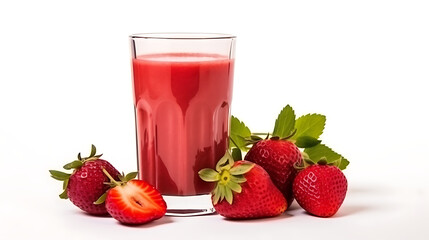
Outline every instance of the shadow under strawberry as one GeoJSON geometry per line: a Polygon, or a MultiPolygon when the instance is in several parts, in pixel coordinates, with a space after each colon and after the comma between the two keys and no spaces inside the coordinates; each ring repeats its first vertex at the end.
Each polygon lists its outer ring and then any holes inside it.
{"type": "Polygon", "coordinates": [[[158,226],[167,224],[174,223],[174,217],[165,216],[155,221],[147,222],[149,223],[139,224],[140,225],[122,223],[118,221],[117,224],[119,224],[119,225],[131,228],[150,228],[158,226]]]}

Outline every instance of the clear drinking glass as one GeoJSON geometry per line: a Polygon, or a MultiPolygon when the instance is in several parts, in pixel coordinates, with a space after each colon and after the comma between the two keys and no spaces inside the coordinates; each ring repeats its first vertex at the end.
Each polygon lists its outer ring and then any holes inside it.
{"type": "Polygon", "coordinates": [[[209,214],[214,212],[209,195],[214,185],[201,181],[197,172],[203,168],[214,168],[218,160],[224,155],[229,142],[230,109],[232,97],[235,43],[235,37],[227,34],[183,33],[147,33],[131,35],[133,82],[137,147],[139,178],[144,180],[155,186],[162,193],[167,205],[167,215],[187,216],[209,214]]]}

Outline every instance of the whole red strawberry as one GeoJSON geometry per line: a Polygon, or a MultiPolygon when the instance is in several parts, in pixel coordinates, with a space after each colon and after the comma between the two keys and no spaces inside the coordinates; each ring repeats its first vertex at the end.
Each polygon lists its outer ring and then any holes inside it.
{"type": "Polygon", "coordinates": [[[276,187],[281,191],[290,206],[293,200],[292,183],[298,171],[294,168],[294,164],[300,164],[302,157],[301,152],[295,144],[287,140],[282,140],[277,137],[272,137],[271,139],[261,140],[254,144],[245,156],[245,160],[253,162],[263,167],[268,173],[276,187]]]}
{"type": "Polygon", "coordinates": [[[90,214],[99,215],[108,214],[104,204],[94,204],[95,201],[109,189],[108,185],[104,184],[104,182],[109,182],[109,178],[101,171],[104,169],[117,179],[120,174],[110,163],[104,160],[100,159],[101,155],[96,155],[96,149],[94,145],[92,145],[90,157],[83,158],[78,153],[78,159],[64,166],[66,170],[75,169],[71,174],[60,172],[61,171],[50,170],[51,176],[52,177],[57,180],[63,181],[63,188],[64,192],[60,194],[60,198],[65,199],[69,198],[72,203],[84,211],[90,214]]]}
{"type": "Polygon", "coordinates": [[[216,171],[212,169],[202,169],[199,173],[200,177],[205,181],[212,182],[216,182],[215,188],[212,192],[212,200],[215,210],[221,215],[228,218],[239,219],[259,218],[276,216],[281,214],[287,209],[287,203],[281,192],[276,188],[267,172],[259,165],[244,160],[234,162],[228,150],[224,157],[218,163],[216,167],[216,171]]]}
{"type": "Polygon", "coordinates": [[[329,217],[335,214],[339,209],[345,198],[347,190],[347,179],[339,168],[334,165],[328,165],[325,160],[321,160],[317,164],[309,166],[299,172],[293,183],[293,192],[298,203],[301,207],[311,214],[321,217],[329,217]]]}
{"type": "Polygon", "coordinates": [[[143,224],[160,218],[165,215],[167,207],[165,202],[160,192],[153,186],[142,180],[132,180],[138,173],[131,173],[126,176],[120,175],[120,181],[114,180],[106,170],[105,173],[111,179],[111,189],[102,197],[96,202],[98,203],[103,202],[105,198],[106,209],[111,216],[122,223],[127,224],[143,224]]]}

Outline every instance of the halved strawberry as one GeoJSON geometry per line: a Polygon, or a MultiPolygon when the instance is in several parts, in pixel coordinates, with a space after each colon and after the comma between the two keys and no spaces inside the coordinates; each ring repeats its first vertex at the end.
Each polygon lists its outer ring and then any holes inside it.
{"type": "Polygon", "coordinates": [[[105,200],[105,204],[107,211],[112,217],[121,222],[127,224],[140,224],[161,218],[165,215],[167,207],[165,202],[160,192],[153,186],[142,180],[129,180],[130,177],[125,176],[121,176],[121,181],[116,181],[106,172],[104,173],[110,178],[111,182],[114,187],[109,190],[105,200]]]}

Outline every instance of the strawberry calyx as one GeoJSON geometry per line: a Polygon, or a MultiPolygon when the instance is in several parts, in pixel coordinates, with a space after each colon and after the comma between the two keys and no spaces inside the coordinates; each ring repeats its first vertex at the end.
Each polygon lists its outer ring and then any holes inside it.
{"type": "Polygon", "coordinates": [[[109,189],[119,186],[121,187],[126,185],[128,181],[132,180],[133,179],[137,176],[138,172],[131,172],[126,175],[124,175],[124,173],[118,175],[119,181],[115,180],[108,172],[107,170],[103,168],[102,170],[105,175],[109,178],[110,182],[105,182],[104,184],[108,185],[111,187],[95,201],[94,204],[101,204],[105,202],[109,189]]]}
{"type": "Polygon", "coordinates": [[[229,204],[233,204],[233,191],[237,193],[241,193],[242,189],[240,184],[247,181],[244,175],[248,172],[254,167],[255,163],[244,163],[234,166],[234,159],[228,149],[224,156],[220,159],[216,165],[215,170],[208,168],[201,169],[198,173],[201,179],[207,182],[214,182],[216,183],[215,187],[212,192],[213,200],[213,206],[221,202],[225,199],[229,204]]]}
{"type": "Polygon", "coordinates": [[[316,161],[312,160],[306,152],[302,152],[302,159],[301,163],[296,163],[294,164],[294,168],[298,170],[302,170],[310,166],[315,165],[322,165],[335,166],[339,168],[340,165],[342,160],[342,157],[339,158],[333,161],[329,162],[328,161],[326,157],[322,157],[316,161]]]}
{"type": "Polygon", "coordinates": [[[81,158],[81,153],[79,152],[77,156],[77,160],[75,160],[63,166],[64,169],[68,170],[75,169],[79,169],[83,164],[84,163],[88,161],[91,161],[99,159],[102,155],[103,154],[96,155],[96,148],[92,143],[91,148],[90,156],[81,158]]]}
{"type": "Polygon", "coordinates": [[[63,192],[58,196],[62,199],[68,199],[67,190],[69,179],[74,172],[80,168],[81,168],[84,163],[88,161],[91,161],[99,159],[102,155],[102,154],[97,155],[96,152],[96,148],[92,143],[91,148],[90,156],[82,158],[80,151],[77,156],[77,160],[75,160],[63,166],[64,170],[69,170],[74,169],[72,173],[67,173],[55,170],[49,170],[51,177],[59,181],[63,181],[63,192]]]}
{"type": "Polygon", "coordinates": [[[67,188],[70,176],[71,176],[71,174],[62,172],[61,171],[53,170],[49,170],[51,177],[59,181],[63,181],[63,192],[58,196],[62,199],[68,199],[67,190],[67,188]]]}
{"type": "MultiPolygon", "coordinates": [[[[246,148],[247,146],[253,145],[257,143],[262,140],[275,140],[273,141],[282,140],[287,140],[295,143],[298,141],[290,139],[295,135],[295,134],[297,130],[296,127],[288,136],[282,137],[275,135],[274,135],[271,133],[253,133],[248,137],[241,138],[244,140],[246,148]],[[260,137],[262,136],[265,136],[265,138],[260,137]]],[[[313,145],[315,145],[322,142],[316,139],[317,143],[313,145]]],[[[314,141],[313,137],[312,139],[308,140],[309,141],[314,141]]]]}

